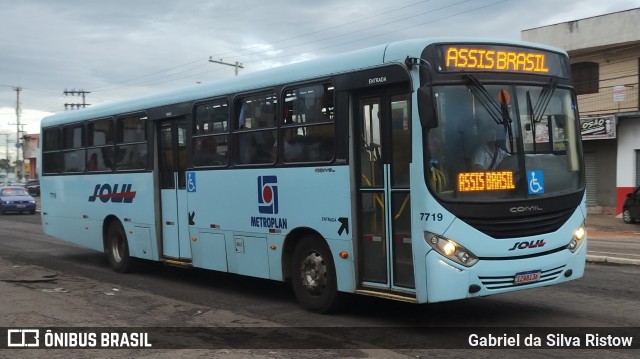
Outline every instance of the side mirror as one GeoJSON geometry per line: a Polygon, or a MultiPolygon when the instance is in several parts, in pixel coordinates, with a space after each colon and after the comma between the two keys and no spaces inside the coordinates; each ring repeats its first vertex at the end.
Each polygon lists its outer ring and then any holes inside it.
{"type": "Polygon", "coordinates": [[[438,125],[437,118],[435,110],[435,103],[433,99],[433,94],[430,86],[423,86],[418,89],[417,93],[418,103],[418,110],[420,118],[421,123],[424,128],[436,128],[438,125]]]}

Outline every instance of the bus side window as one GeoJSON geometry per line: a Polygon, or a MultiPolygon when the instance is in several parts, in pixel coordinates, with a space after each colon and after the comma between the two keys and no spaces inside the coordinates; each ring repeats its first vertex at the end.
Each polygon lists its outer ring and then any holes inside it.
{"type": "Polygon", "coordinates": [[[236,139],[236,162],[239,164],[267,164],[275,162],[275,157],[273,149],[275,145],[277,131],[275,117],[276,102],[276,97],[274,93],[263,93],[241,99],[236,130],[234,135],[236,139]]]}
{"type": "Polygon", "coordinates": [[[62,137],[60,128],[56,127],[54,128],[47,128],[43,129],[43,144],[42,148],[43,164],[43,169],[42,167],[43,174],[56,174],[60,172],[61,168],[61,152],[62,142],[61,137],[62,137]]]}
{"type": "Polygon", "coordinates": [[[228,164],[228,135],[229,107],[226,100],[216,100],[216,101],[197,105],[195,111],[195,119],[194,123],[192,147],[191,151],[193,160],[193,165],[197,167],[210,166],[223,166],[228,164]]]}
{"type": "Polygon", "coordinates": [[[285,90],[284,101],[285,113],[281,137],[283,141],[282,152],[282,157],[285,163],[310,162],[327,162],[333,160],[335,149],[334,99],[334,87],[330,84],[319,84],[285,90]]]}
{"type": "Polygon", "coordinates": [[[70,173],[79,173],[84,172],[86,161],[86,151],[84,147],[84,124],[77,124],[75,125],[65,126],[63,129],[63,172],[70,173]]]}
{"type": "Polygon", "coordinates": [[[147,168],[148,158],[147,147],[146,124],[147,116],[142,113],[138,113],[118,118],[117,123],[117,142],[114,156],[115,160],[116,170],[143,170],[147,168]]]}
{"type": "Polygon", "coordinates": [[[90,172],[109,171],[113,169],[113,155],[114,151],[113,147],[114,131],[114,127],[112,118],[108,118],[89,122],[87,129],[87,159],[86,170],[90,172]]]}

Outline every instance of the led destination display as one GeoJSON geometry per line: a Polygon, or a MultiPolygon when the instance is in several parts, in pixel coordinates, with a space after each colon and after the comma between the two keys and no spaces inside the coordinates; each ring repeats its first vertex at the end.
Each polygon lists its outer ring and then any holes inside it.
{"type": "Polygon", "coordinates": [[[502,190],[512,190],[516,188],[513,179],[513,172],[509,171],[491,171],[489,172],[463,172],[458,175],[458,192],[476,192],[502,190]]]}
{"type": "Polygon", "coordinates": [[[469,71],[504,72],[525,73],[566,77],[560,54],[546,51],[515,47],[476,44],[472,46],[456,45],[440,46],[437,61],[439,71],[444,72],[469,71]]]}

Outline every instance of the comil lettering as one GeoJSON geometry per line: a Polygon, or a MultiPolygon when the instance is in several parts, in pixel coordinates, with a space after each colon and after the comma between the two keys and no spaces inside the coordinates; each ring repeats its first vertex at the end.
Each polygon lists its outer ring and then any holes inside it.
{"type": "Polygon", "coordinates": [[[540,53],[520,51],[511,51],[487,49],[459,47],[449,47],[446,52],[445,66],[450,69],[466,69],[494,71],[507,71],[537,73],[548,73],[549,69],[546,63],[546,57],[544,53],[540,53]]]}
{"type": "Polygon", "coordinates": [[[510,212],[514,213],[518,213],[534,211],[541,211],[544,209],[543,208],[537,205],[534,205],[530,206],[526,206],[512,207],[510,208],[510,212]]]}
{"type": "Polygon", "coordinates": [[[528,212],[535,211],[542,211],[543,209],[542,207],[538,206],[521,206],[519,207],[513,207],[509,208],[509,212],[514,213],[528,212]]]}

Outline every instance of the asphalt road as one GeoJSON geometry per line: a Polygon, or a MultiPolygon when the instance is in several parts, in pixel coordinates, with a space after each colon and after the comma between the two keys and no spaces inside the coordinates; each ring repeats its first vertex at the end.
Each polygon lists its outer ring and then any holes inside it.
{"type": "MultiPolygon", "coordinates": [[[[177,355],[188,357],[285,357],[305,358],[344,357],[396,357],[401,358],[433,356],[452,358],[472,353],[474,357],[565,357],[570,353],[586,358],[619,357],[637,357],[637,350],[585,349],[569,352],[564,350],[448,350],[405,349],[394,339],[396,345],[383,344],[381,349],[373,349],[367,346],[336,350],[313,350],[315,344],[320,349],[328,344],[349,341],[361,327],[364,342],[371,342],[375,335],[392,335],[407,327],[433,328],[421,334],[425,344],[439,339],[438,328],[446,334],[446,327],[476,328],[480,327],[499,328],[511,327],[531,331],[536,327],[555,327],[562,334],[569,328],[624,328],[633,332],[636,341],[640,341],[640,288],[637,284],[640,271],[639,266],[588,264],[584,278],[563,285],[464,301],[417,305],[365,297],[353,297],[342,312],[331,315],[317,315],[306,312],[299,307],[289,287],[281,283],[201,270],[175,268],[147,262],[135,273],[123,275],[112,272],[103,254],[76,246],[42,235],[39,215],[0,215],[0,266],[6,271],[28,268],[31,273],[48,273],[43,281],[7,281],[0,278],[0,327],[32,325],[54,326],[173,327],[268,327],[289,328],[297,333],[303,331],[309,348],[294,350],[286,343],[290,338],[280,338],[283,344],[274,349],[252,349],[250,345],[227,343],[232,349],[189,350],[176,352],[154,351],[97,351],[86,357],[127,357],[133,355],[140,357],[167,358],[177,355]],[[318,331],[311,328],[338,328],[337,332],[327,329],[318,331]],[[367,328],[378,328],[382,333],[373,333],[367,328]]],[[[58,357],[51,353],[40,350],[28,353],[30,357],[58,357]]],[[[81,352],[60,350],[60,357],[73,356],[81,352]]],[[[5,351],[11,357],[23,356],[25,352],[5,351]]],[[[409,337],[407,346],[416,348],[415,339],[409,337]]]]}

